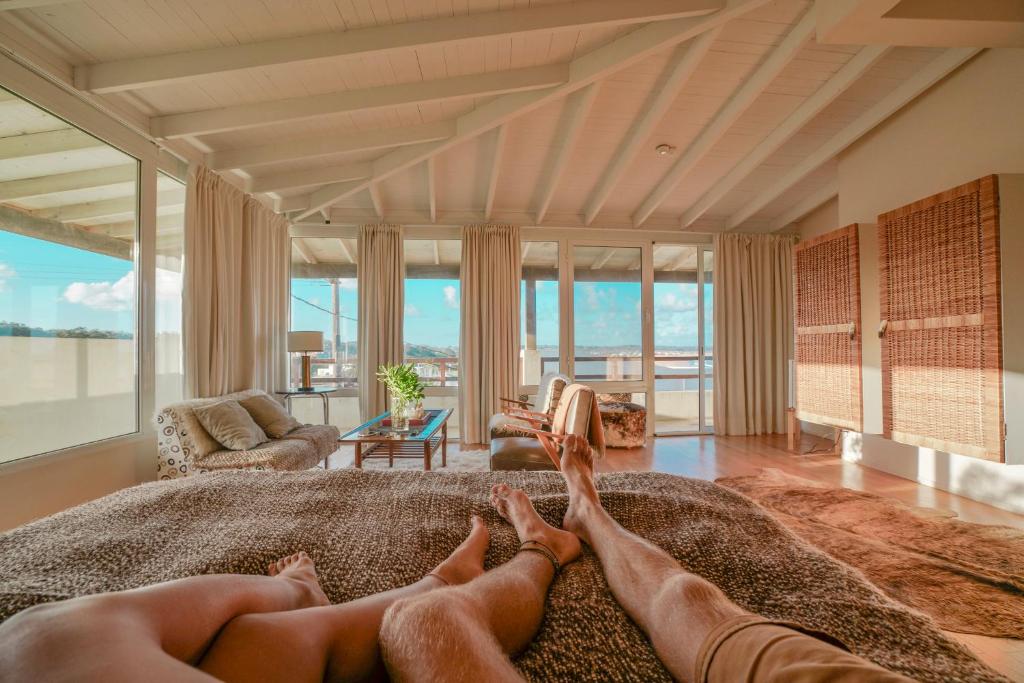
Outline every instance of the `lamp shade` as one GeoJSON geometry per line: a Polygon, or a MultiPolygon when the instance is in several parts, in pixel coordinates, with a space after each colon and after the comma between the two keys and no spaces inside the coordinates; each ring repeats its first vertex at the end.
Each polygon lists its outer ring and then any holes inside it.
{"type": "Polygon", "coordinates": [[[322,331],[288,331],[287,352],[322,352],[324,344],[322,331]]]}

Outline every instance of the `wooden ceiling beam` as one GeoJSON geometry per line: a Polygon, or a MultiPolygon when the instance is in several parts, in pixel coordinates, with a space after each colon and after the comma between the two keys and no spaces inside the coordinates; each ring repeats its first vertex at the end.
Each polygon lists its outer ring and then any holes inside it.
{"type": "Polygon", "coordinates": [[[427,177],[427,187],[429,211],[431,222],[436,222],[437,214],[436,171],[435,166],[435,157],[430,157],[425,161],[427,177]]]}
{"type": "Polygon", "coordinates": [[[815,28],[815,14],[811,7],[781,42],[768,55],[718,111],[714,117],[702,130],[644,201],[634,215],[634,226],[641,226],[650,216],[675,190],[685,175],[689,173],[722,138],[739,118],[795,57],[812,36],[815,28]]]}
{"type": "Polygon", "coordinates": [[[246,180],[246,191],[252,193],[275,192],[281,190],[320,185],[327,183],[340,182],[370,177],[372,173],[372,165],[368,163],[353,163],[299,171],[291,171],[252,177],[246,180]]]}
{"type": "Polygon", "coordinates": [[[542,223],[556,191],[571,154],[582,132],[584,124],[598,92],[599,82],[594,82],[568,96],[566,106],[555,137],[555,144],[548,156],[537,189],[539,196],[536,213],[536,223],[542,223]]]}
{"type": "Polygon", "coordinates": [[[541,89],[565,83],[570,77],[567,63],[541,66],[465,75],[441,79],[409,82],[363,89],[358,89],[160,116],[150,119],[150,132],[155,138],[170,139],[254,128],[273,124],[390,107],[471,97],[481,97],[541,89]]]}
{"type": "Polygon", "coordinates": [[[376,216],[380,220],[384,220],[384,209],[382,200],[380,194],[378,183],[372,183],[367,187],[376,216]]]}
{"type": "Polygon", "coordinates": [[[20,9],[27,9],[48,6],[58,4],[66,4],[72,0],[0,0],[0,11],[6,11],[20,9]]]}
{"type": "Polygon", "coordinates": [[[198,77],[282,64],[290,64],[315,60],[378,54],[477,39],[561,30],[583,29],[588,27],[624,25],[704,15],[721,9],[723,0],[587,0],[583,2],[550,4],[511,10],[478,13],[287,38],[79,66],[75,68],[74,79],[77,88],[97,93],[107,93],[163,85],[198,77]]]}
{"type": "Polygon", "coordinates": [[[708,211],[760,166],[786,142],[799,132],[802,128],[851,86],[892,48],[886,46],[867,46],[861,50],[754,148],[750,153],[719,180],[684,213],[681,220],[681,228],[687,228],[708,211]]]}
{"type": "Polygon", "coordinates": [[[514,118],[534,110],[560,97],[564,97],[611,74],[626,68],[658,52],[703,33],[766,4],[770,0],[726,0],[725,8],[707,17],[680,19],[648,24],[572,60],[569,65],[569,79],[566,83],[534,92],[521,92],[502,95],[457,118],[457,134],[442,141],[407,146],[391,151],[374,161],[374,178],[356,190],[328,185],[310,195],[310,207],[296,215],[301,220],[324,206],[330,206],[373,182],[378,182],[466,140],[473,138],[514,118]]]}
{"type": "Polygon", "coordinates": [[[692,76],[721,31],[720,26],[677,47],[664,69],[648,100],[620,143],[614,155],[604,170],[584,210],[586,225],[591,224],[612,193],[625,172],[664,115],[677,98],[680,92],[692,76]]]}
{"type": "Polygon", "coordinates": [[[778,180],[731,216],[725,223],[726,230],[734,230],[801,180],[838,154],[980,51],[978,47],[948,49],[894,89],[891,93],[879,101],[789,171],[781,176],[778,180]]]}
{"type": "Polygon", "coordinates": [[[65,192],[103,187],[136,181],[138,176],[137,164],[123,165],[78,171],[39,177],[0,182],[0,201],[11,201],[33,197],[50,195],[65,192]]]}
{"type": "Polygon", "coordinates": [[[106,143],[99,140],[74,128],[24,134],[0,138],[0,161],[25,158],[80,150],[107,147],[106,143]]]}
{"type": "Polygon", "coordinates": [[[813,192],[804,199],[774,219],[769,223],[768,230],[772,232],[776,232],[803,218],[839,195],[839,186],[838,179],[834,179],[818,190],[813,192]]]}
{"type": "Polygon", "coordinates": [[[496,129],[493,134],[492,149],[489,166],[488,183],[486,190],[484,205],[484,215],[485,221],[490,222],[492,214],[500,171],[500,167],[507,135],[507,125],[503,124],[496,129]]]}
{"type": "MultiPolygon", "coordinates": [[[[121,218],[134,215],[138,208],[138,200],[134,195],[125,197],[57,206],[31,211],[32,215],[42,218],[63,222],[100,221],[106,219],[121,218]]],[[[161,191],[158,195],[157,205],[158,211],[162,216],[172,212],[178,212],[185,202],[185,189],[161,191]]]]}
{"type": "Polygon", "coordinates": [[[314,255],[309,247],[302,238],[292,238],[292,244],[295,249],[307,264],[315,265],[319,263],[318,259],[314,255]]]}
{"type": "Polygon", "coordinates": [[[321,135],[290,140],[264,145],[209,152],[205,157],[206,165],[214,170],[240,169],[249,167],[337,154],[388,148],[443,139],[456,133],[454,122],[443,121],[418,125],[356,132],[334,136],[321,135]]]}

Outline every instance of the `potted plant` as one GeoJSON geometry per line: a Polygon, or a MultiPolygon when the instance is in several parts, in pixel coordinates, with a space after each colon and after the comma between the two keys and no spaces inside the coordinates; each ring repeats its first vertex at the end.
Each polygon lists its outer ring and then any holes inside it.
{"type": "Polygon", "coordinates": [[[377,375],[378,379],[389,391],[391,408],[391,424],[393,429],[400,430],[407,429],[411,411],[424,397],[424,387],[414,368],[414,364],[400,364],[396,365],[381,365],[378,369],[377,375]]]}

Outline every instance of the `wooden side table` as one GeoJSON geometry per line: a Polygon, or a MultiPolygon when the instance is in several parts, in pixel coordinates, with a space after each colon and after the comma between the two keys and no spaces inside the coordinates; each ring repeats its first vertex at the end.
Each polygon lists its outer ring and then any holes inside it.
{"type": "Polygon", "coordinates": [[[315,396],[319,396],[323,403],[323,424],[329,424],[329,394],[335,392],[339,387],[332,385],[322,385],[309,388],[295,387],[289,387],[284,390],[275,391],[276,396],[283,396],[290,414],[291,412],[291,399],[296,396],[302,396],[306,397],[315,396]]]}

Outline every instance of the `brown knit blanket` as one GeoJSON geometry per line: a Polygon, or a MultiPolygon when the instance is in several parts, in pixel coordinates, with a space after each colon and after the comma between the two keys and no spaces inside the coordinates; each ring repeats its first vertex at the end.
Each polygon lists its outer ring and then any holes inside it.
{"type": "MultiPolygon", "coordinates": [[[[315,560],[324,590],[335,603],[414,582],[430,570],[465,538],[471,512],[483,513],[492,534],[487,563],[490,568],[509,560],[517,548],[514,532],[485,502],[491,484],[501,481],[525,488],[546,520],[558,524],[568,501],[558,473],[439,473],[339,470],[327,472],[243,472],[219,473],[134,487],[0,535],[0,620],[36,603],[212,572],[261,573],[269,560],[304,548],[315,560]]],[[[718,584],[734,601],[755,612],[829,632],[872,661],[923,681],[1005,681],[939,632],[931,620],[886,598],[855,570],[804,544],[749,499],[712,483],[655,473],[624,473],[599,476],[602,501],[617,521],[667,550],[687,568],[718,584]]],[[[670,681],[643,635],[615,602],[590,551],[562,571],[551,590],[545,622],[533,644],[515,662],[530,680],[670,681]]]]}

